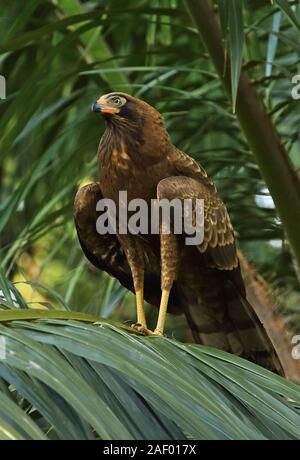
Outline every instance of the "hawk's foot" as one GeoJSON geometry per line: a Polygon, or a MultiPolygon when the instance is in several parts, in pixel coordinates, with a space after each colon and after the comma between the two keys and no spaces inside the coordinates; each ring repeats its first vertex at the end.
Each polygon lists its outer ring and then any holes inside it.
{"type": "Polygon", "coordinates": [[[135,323],[131,325],[132,328],[136,330],[136,331],[148,336],[148,335],[152,335],[154,334],[153,331],[149,330],[146,326],[140,323],[135,323]]]}
{"type": "Polygon", "coordinates": [[[163,336],[163,333],[160,329],[156,328],[153,333],[153,335],[162,336],[163,336]]]}

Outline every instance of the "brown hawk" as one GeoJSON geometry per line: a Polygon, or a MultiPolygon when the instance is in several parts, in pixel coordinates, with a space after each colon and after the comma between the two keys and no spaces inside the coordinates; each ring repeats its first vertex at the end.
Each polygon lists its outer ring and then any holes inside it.
{"type": "Polygon", "coordinates": [[[79,241],[86,256],[93,265],[115,277],[127,288],[136,293],[137,322],[135,327],[147,334],[153,334],[148,330],[144,310],[144,298],[151,304],[159,308],[158,320],[154,334],[163,335],[166,312],[177,314],[184,312],[193,334],[194,340],[198,343],[219,348],[246,358],[273,370],[281,373],[281,366],[275,351],[263,327],[251,306],[247,301],[236,250],[234,233],[227,210],[214,185],[202,167],[171,143],[160,113],[144,101],[124,93],[111,93],[100,97],[91,109],[104,115],[106,123],[106,130],[100,142],[98,152],[100,181],[80,188],[75,197],[74,215],[79,241]],[[99,234],[96,229],[97,212],[96,205],[101,198],[108,198],[117,204],[120,191],[127,191],[128,201],[139,198],[149,203],[153,199],[192,199],[199,198],[204,200],[204,239],[198,246],[185,244],[184,235],[162,232],[158,235],[122,234],[99,234]]]}

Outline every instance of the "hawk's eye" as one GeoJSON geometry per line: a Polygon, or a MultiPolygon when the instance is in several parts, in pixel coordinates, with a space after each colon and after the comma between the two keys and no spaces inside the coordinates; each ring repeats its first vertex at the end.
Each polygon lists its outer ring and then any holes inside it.
{"type": "Polygon", "coordinates": [[[113,98],[112,101],[114,105],[118,106],[122,105],[122,101],[120,97],[117,96],[113,98]]]}

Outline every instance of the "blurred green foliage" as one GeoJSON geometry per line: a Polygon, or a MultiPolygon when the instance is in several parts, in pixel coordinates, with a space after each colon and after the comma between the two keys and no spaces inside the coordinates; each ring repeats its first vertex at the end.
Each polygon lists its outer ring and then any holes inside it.
{"type": "MultiPolygon", "coordinates": [[[[31,0],[25,1],[12,0],[1,4],[1,18],[0,73],[7,78],[7,98],[0,101],[1,142],[0,147],[0,224],[1,264],[7,275],[14,280],[26,279],[43,299],[60,308],[60,299],[73,309],[123,320],[134,319],[133,297],[107,276],[88,269],[75,234],[72,216],[73,198],[80,184],[97,179],[96,149],[104,128],[103,120],[90,112],[90,104],[102,94],[112,91],[124,91],[145,99],[163,113],[173,143],[198,160],[214,180],[222,197],[227,204],[238,238],[240,248],[272,286],[282,312],[296,331],[300,316],[300,294],[291,256],[282,227],[257,166],[244,138],[207,53],[199,44],[199,37],[181,0],[113,0],[109,2],[101,0],[31,0]]],[[[299,59],[300,49],[297,19],[300,15],[299,3],[244,0],[243,5],[243,63],[274,121],[296,170],[300,168],[299,141],[299,101],[291,98],[292,76],[300,73],[299,59]]],[[[170,325],[175,328],[182,326],[180,320],[170,325]]],[[[232,50],[229,36],[228,51],[232,50]]]]}

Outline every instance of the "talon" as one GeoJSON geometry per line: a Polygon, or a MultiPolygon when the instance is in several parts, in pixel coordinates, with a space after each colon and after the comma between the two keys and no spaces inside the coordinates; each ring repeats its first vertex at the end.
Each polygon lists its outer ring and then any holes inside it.
{"type": "Polygon", "coordinates": [[[155,329],[153,334],[155,335],[162,336],[163,336],[163,332],[159,329],[155,329]]]}
{"type": "Polygon", "coordinates": [[[153,335],[153,332],[147,328],[147,327],[140,323],[135,323],[131,325],[132,328],[141,333],[145,335],[153,335]]]}
{"type": "Polygon", "coordinates": [[[131,323],[131,328],[132,328],[140,332],[144,327],[141,323],[133,323],[132,325],[131,323]]]}

